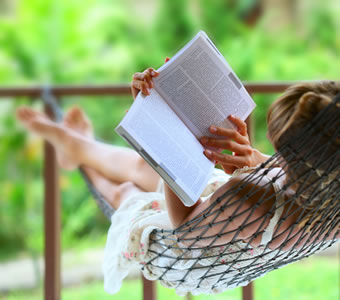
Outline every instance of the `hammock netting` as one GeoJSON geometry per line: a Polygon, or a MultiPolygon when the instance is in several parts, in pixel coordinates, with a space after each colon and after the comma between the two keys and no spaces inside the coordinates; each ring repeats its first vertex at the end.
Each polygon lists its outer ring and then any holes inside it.
{"type": "MultiPolygon", "coordinates": [[[[193,290],[199,290],[201,285],[209,284],[212,292],[218,292],[230,288],[246,284],[270,271],[309,256],[333,245],[338,239],[340,232],[340,177],[340,95],[339,93],[330,104],[316,115],[303,129],[296,130],[284,144],[270,159],[242,177],[237,184],[217,198],[212,204],[201,213],[176,229],[156,229],[151,234],[148,260],[141,269],[150,274],[156,270],[160,281],[171,281],[176,289],[191,281],[195,275],[193,290]],[[252,243],[265,233],[266,225],[279,208],[284,208],[270,241],[260,247],[253,247],[252,243]],[[245,240],[241,237],[243,230],[256,225],[256,232],[245,240]],[[272,202],[268,211],[257,218],[253,218],[256,209],[267,205],[272,202]],[[257,201],[246,209],[242,209],[244,203],[256,194],[261,194],[257,201]],[[272,191],[273,184],[286,174],[286,179],[281,189],[272,191]],[[226,218],[218,218],[228,207],[233,207],[233,213],[226,218]],[[233,219],[243,215],[243,223],[238,227],[232,226],[233,219]],[[272,179],[266,175],[279,165],[280,170],[272,179]],[[268,182],[259,191],[258,184],[265,176],[268,182]],[[288,197],[283,194],[292,186],[296,192],[288,197]],[[294,215],[294,223],[287,227],[284,222],[294,215]],[[236,249],[231,246],[241,242],[243,246],[236,249]],[[245,254],[255,249],[256,253],[250,257],[245,254]],[[232,237],[226,242],[222,242],[226,236],[232,237]],[[178,270],[182,274],[178,280],[178,270]]],[[[114,211],[91,183],[86,174],[81,172],[97,203],[105,215],[110,218],[114,211]]],[[[54,112],[60,113],[49,95],[45,93],[41,96],[54,112]]]]}
{"type": "Polygon", "coordinates": [[[153,257],[142,267],[152,273],[154,269],[162,270],[158,280],[170,280],[177,270],[182,272],[182,278],[171,280],[177,283],[172,287],[179,288],[185,281],[187,285],[193,278],[191,273],[198,270],[194,289],[199,290],[201,284],[211,284],[212,293],[248,283],[272,270],[309,256],[330,246],[336,242],[340,232],[340,186],[339,182],[340,162],[340,94],[329,105],[315,116],[309,125],[298,131],[266,162],[259,166],[217,199],[203,212],[178,228],[171,230],[155,230],[151,236],[149,252],[153,253],[153,257]],[[278,165],[282,168],[268,183],[269,187],[286,173],[282,171],[289,167],[289,176],[282,188],[274,193],[269,193],[265,186],[258,201],[248,209],[240,211],[243,203],[258,192],[257,183],[278,165]],[[255,249],[250,245],[256,238],[264,233],[265,224],[281,206],[285,208],[276,226],[271,240],[282,239],[278,247],[272,247],[267,243],[251,258],[245,254],[255,249]],[[259,218],[250,220],[255,210],[270,201],[274,202],[270,210],[259,218]],[[246,242],[239,236],[243,229],[259,223],[258,228],[246,242]],[[229,217],[222,220],[217,218],[227,207],[234,207],[237,206],[229,217]],[[237,228],[230,229],[233,219],[241,215],[245,216],[243,223],[237,228]],[[284,222],[294,214],[295,223],[282,230],[284,222]],[[283,195],[287,189],[295,186],[296,192],[288,198],[283,195]],[[231,245],[242,242],[245,247],[230,251],[231,245]],[[223,243],[223,236],[233,235],[230,241],[223,243]],[[183,269],[183,260],[188,267],[183,269]],[[162,261],[162,256],[168,259],[162,261]],[[303,204],[297,206],[297,202],[303,204]],[[158,247],[152,247],[155,243],[158,247]]]}

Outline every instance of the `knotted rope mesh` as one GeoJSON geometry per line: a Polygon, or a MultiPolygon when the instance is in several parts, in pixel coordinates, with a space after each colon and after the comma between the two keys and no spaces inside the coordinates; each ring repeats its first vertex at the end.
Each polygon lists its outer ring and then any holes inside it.
{"type": "MultiPolygon", "coordinates": [[[[340,95],[339,93],[329,105],[315,116],[308,126],[294,133],[272,157],[245,176],[231,188],[218,197],[200,214],[174,230],[162,229],[154,230],[151,236],[148,255],[149,260],[144,262],[142,269],[148,279],[158,279],[166,286],[176,288],[179,293],[193,292],[194,295],[209,290],[214,293],[245,284],[273,270],[311,255],[333,245],[339,239],[340,229],[340,111],[340,95]],[[266,235],[272,219],[279,211],[283,211],[279,216],[278,221],[266,243],[259,245],[258,239],[266,235]],[[244,205],[253,196],[258,200],[244,210],[244,205]],[[245,239],[242,233],[249,228],[257,229],[245,239]],[[284,175],[286,179],[279,189],[273,189],[275,183],[280,181],[284,175]],[[264,213],[258,215],[257,210],[262,207],[271,207],[264,213]],[[233,221],[243,216],[242,223],[233,227],[233,221]],[[267,176],[279,165],[280,170],[271,177],[267,176]],[[226,217],[222,213],[232,207],[232,213],[226,217]],[[286,192],[292,187],[295,192],[287,197],[286,192]],[[259,184],[265,177],[267,181],[259,190],[259,184]],[[286,222],[293,219],[295,221],[287,226],[286,222]]],[[[82,175],[99,207],[109,220],[114,211],[93,185],[84,171],[80,169],[82,175]]],[[[47,88],[41,97],[61,121],[62,113],[56,100],[47,88]]]]}
{"type": "Polygon", "coordinates": [[[340,94],[328,106],[315,116],[308,125],[294,134],[267,162],[263,163],[215,200],[208,208],[185,224],[173,230],[156,229],[151,236],[148,259],[143,267],[145,276],[152,278],[158,277],[165,285],[181,290],[181,285],[185,286],[184,291],[191,285],[191,289],[198,291],[210,287],[212,292],[217,292],[240,285],[244,285],[272,270],[309,256],[330,246],[336,242],[340,232],[340,185],[339,181],[340,163],[340,94]],[[253,247],[254,242],[266,234],[265,229],[270,220],[278,210],[282,211],[270,241],[259,246],[253,247]],[[260,195],[255,203],[244,209],[245,202],[256,195],[260,195]],[[255,226],[257,230],[245,239],[242,233],[246,230],[255,226]],[[243,215],[243,221],[238,227],[233,226],[233,220],[243,215]],[[273,187],[285,175],[285,180],[279,189],[273,191],[273,187]],[[228,208],[232,208],[233,213],[226,217],[219,217],[228,208]],[[271,179],[268,174],[277,166],[281,167],[271,179]],[[259,214],[257,210],[262,207],[271,207],[267,212],[259,214]],[[265,177],[268,182],[259,189],[258,185],[265,177]],[[287,197],[287,191],[293,188],[295,192],[287,197]],[[177,272],[181,272],[180,279],[177,272]]]}

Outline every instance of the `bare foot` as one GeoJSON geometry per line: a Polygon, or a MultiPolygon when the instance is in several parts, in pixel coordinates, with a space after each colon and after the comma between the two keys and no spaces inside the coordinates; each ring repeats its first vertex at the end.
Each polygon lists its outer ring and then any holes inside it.
{"type": "Polygon", "coordinates": [[[22,106],[24,107],[17,108],[16,115],[17,119],[21,121],[24,126],[30,130],[31,130],[30,126],[31,122],[33,119],[42,118],[48,118],[46,115],[40,112],[32,110],[31,108],[22,106]]]}
{"type": "Polygon", "coordinates": [[[55,122],[51,120],[44,114],[40,112],[34,110],[28,107],[21,107],[17,109],[16,115],[18,120],[30,131],[40,136],[49,142],[55,147],[58,161],[61,165],[63,167],[70,170],[75,168],[80,164],[77,162],[76,143],[77,141],[81,140],[82,136],[77,132],[69,129],[62,125],[55,122]],[[64,161],[67,156],[68,164],[64,161]]]}
{"type": "Polygon", "coordinates": [[[75,131],[84,136],[91,138],[93,138],[93,128],[91,122],[88,118],[86,114],[78,107],[72,107],[66,114],[64,118],[64,126],[69,128],[75,131]]]}
{"type": "MultiPolygon", "coordinates": [[[[111,206],[116,209],[119,207],[122,196],[127,195],[132,189],[132,183],[127,183],[121,184],[113,182],[106,178],[94,169],[82,165],[84,171],[89,177],[91,181],[95,186],[97,190],[101,193],[111,206]]],[[[78,107],[74,107],[69,110],[66,114],[63,121],[64,126],[77,132],[80,134],[89,138],[93,138],[93,129],[92,125],[90,121],[84,112],[78,107]]],[[[76,164],[76,162],[73,162],[69,157],[61,155],[59,163],[64,168],[68,169],[76,164]]]]}
{"type": "MultiPolygon", "coordinates": [[[[92,125],[90,121],[84,112],[78,107],[73,107],[66,113],[64,118],[63,125],[68,128],[78,133],[83,136],[90,138],[93,138],[93,129],[92,125]]],[[[78,162],[73,160],[72,158],[66,155],[63,152],[58,154],[58,161],[61,167],[67,170],[72,170],[80,166],[79,165],[78,162]]]]}

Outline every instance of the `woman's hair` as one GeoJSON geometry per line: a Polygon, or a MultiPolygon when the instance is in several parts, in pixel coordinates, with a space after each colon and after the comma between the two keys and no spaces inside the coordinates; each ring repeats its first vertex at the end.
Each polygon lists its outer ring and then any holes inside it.
{"type": "Polygon", "coordinates": [[[279,152],[283,159],[287,163],[286,174],[296,192],[296,200],[297,204],[303,207],[307,212],[299,224],[300,226],[309,225],[307,229],[309,231],[324,215],[331,207],[335,207],[338,202],[336,192],[339,188],[339,165],[335,165],[339,162],[339,156],[340,139],[339,135],[340,119],[340,107],[338,102],[327,114],[326,119],[334,119],[334,123],[331,122],[331,126],[323,126],[326,122],[314,125],[313,132],[306,140],[310,140],[297,149],[288,148],[292,151],[279,151],[282,149],[287,149],[287,144],[290,144],[298,132],[302,132],[309,125],[318,113],[326,108],[338,94],[340,98],[340,82],[328,81],[308,83],[303,83],[292,86],[280,97],[271,105],[267,115],[268,129],[268,133],[275,148],[279,152]],[[318,151],[311,150],[311,143],[318,138],[318,151]]]}

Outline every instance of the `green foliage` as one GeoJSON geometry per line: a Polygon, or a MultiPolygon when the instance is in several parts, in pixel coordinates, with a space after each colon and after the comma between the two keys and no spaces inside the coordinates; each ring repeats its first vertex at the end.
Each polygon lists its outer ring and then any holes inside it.
{"type": "MultiPolygon", "coordinates": [[[[336,264],[333,259],[320,258],[316,259],[311,258],[299,263],[295,263],[281,269],[274,271],[255,281],[255,299],[268,300],[284,300],[288,299],[295,300],[332,300],[338,298],[338,283],[339,271],[336,264]],[[308,280],[305,279],[308,272],[308,280]]],[[[122,288],[116,295],[110,295],[103,291],[103,282],[94,282],[81,286],[63,289],[62,299],[66,300],[71,299],[87,300],[92,298],[117,300],[122,299],[139,299],[142,292],[142,284],[141,280],[132,280],[130,281],[124,281],[122,288]]],[[[212,295],[207,295],[191,296],[191,300],[228,300],[241,299],[241,288],[237,288],[220,294],[212,295]]],[[[36,291],[32,292],[23,292],[17,291],[9,294],[6,300],[33,300],[42,298],[36,291]]],[[[163,287],[158,283],[157,286],[157,293],[158,299],[177,300],[184,298],[176,295],[174,290],[163,287]]]]}
{"type": "MultiPolygon", "coordinates": [[[[302,29],[288,27],[273,33],[261,19],[253,28],[246,25],[244,19],[256,4],[255,0],[230,1],[218,0],[183,1],[179,0],[153,2],[157,9],[154,17],[149,14],[150,4],[145,1],[139,6],[133,1],[58,0],[17,1],[17,8],[12,16],[0,19],[0,85],[45,84],[90,84],[128,82],[135,71],[141,71],[150,66],[159,67],[167,56],[171,56],[201,28],[207,32],[241,79],[261,81],[331,79],[338,79],[340,44],[338,10],[323,4],[312,6],[302,29]]],[[[1,99],[0,104],[0,177],[0,257],[9,257],[21,249],[34,253],[42,251],[43,201],[43,184],[41,180],[42,157],[41,142],[24,131],[14,120],[15,107],[22,104],[32,104],[26,99],[18,99],[15,103],[1,99]]],[[[61,173],[63,244],[66,248],[74,246],[84,239],[101,240],[107,228],[107,223],[90,198],[80,177],[75,173],[61,173]]],[[[64,98],[64,109],[76,104],[83,107],[93,121],[97,136],[110,143],[125,145],[114,132],[115,127],[131,103],[130,97],[92,97],[64,98]]],[[[262,152],[273,152],[265,138],[266,128],[265,116],[268,106],[277,95],[256,95],[256,145],[262,152]]],[[[36,102],[32,106],[40,108],[40,104],[36,102]]]]}
{"type": "Polygon", "coordinates": [[[182,46],[189,40],[190,40],[195,33],[196,29],[194,25],[193,16],[189,13],[188,6],[189,5],[188,1],[178,0],[166,1],[168,0],[162,0],[158,16],[154,26],[154,34],[158,37],[157,39],[162,50],[169,51],[174,51],[178,49],[182,44],[182,46]]]}
{"type": "Polygon", "coordinates": [[[246,27],[244,23],[239,21],[245,13],[254,5],[255,1],[251,0],[232,1],[214,0],[200,0],[200,17],[201,23],[208,35],[214,38],[217,44],[218,43],[228,40],[230,41],[236,36],[242,35],[246,31],[246,27]]]}

